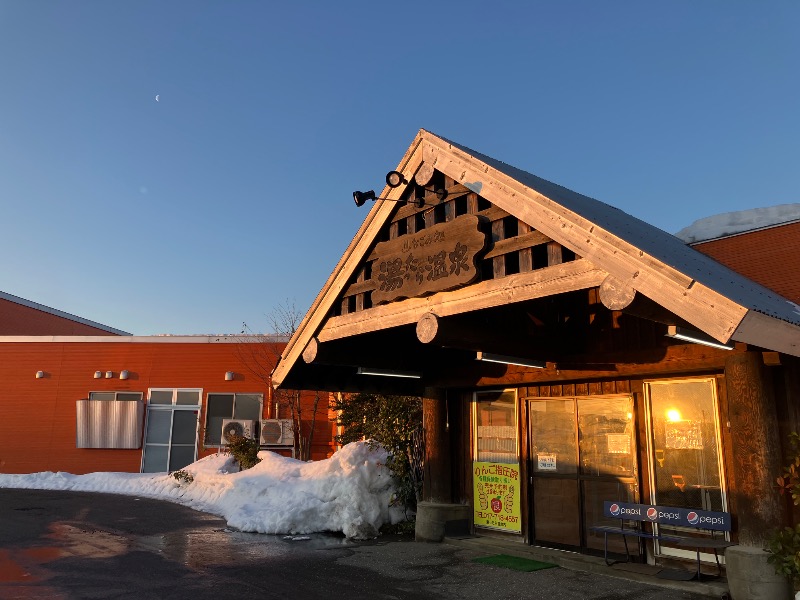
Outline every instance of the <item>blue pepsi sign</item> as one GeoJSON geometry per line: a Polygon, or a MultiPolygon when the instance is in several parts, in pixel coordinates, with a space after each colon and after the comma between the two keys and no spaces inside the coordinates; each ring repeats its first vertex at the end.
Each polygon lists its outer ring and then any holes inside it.
{"type": "Polygon", "coordinates": [[[604,501],[604,516],[612,518],[619,518],[657,523],[667,525],[699,528],[720,531],[731,531],[730,514],[725,512],[705,511],[696,509],[654,505],[628,503],[612,501],[604,501]]]}

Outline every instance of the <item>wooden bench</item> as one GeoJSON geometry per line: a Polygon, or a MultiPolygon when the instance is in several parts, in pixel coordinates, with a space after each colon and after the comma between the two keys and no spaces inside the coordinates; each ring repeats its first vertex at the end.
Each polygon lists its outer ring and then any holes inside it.
{"type": "Polygon", "coordinates": [[[683,548],[693,548],[696,552],[697,571],[692,577],[701,578],[701,568],[700,554],[701,550],[712,550],[717,567],[717,576],[721,575],[721,566],[717,551],[737,544],[721,538],[715,538],[714,533],[718,531],[731,531],[730,513],[689,509],[677,507],[638,504],[610,501],[604,501],[604,517],[619,520],[620,526],[596,525],[588,529],[604,534],[604,557],[606,564],[610,566],[618,562],[630,562],[630,554],[627,541],[628,537],[633,537],[656,540],[673,544],[683,548]],[[691,528],[710,532],[711,537],[687,537],[669,534],[658,534],[635,528],[625,528],[625,521],[636,521],[691,528]],[[608,561],[608,534],[623,536],[626,556],[626,561],[608,561]]]}

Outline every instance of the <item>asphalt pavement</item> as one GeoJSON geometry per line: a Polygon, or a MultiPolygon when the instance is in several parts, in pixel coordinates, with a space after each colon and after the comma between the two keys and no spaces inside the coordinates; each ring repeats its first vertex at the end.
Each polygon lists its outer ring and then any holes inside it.
{"type": "Polygon", "coordinates": [[[245,533],[229,529],[224,520],[171,503],[127,496],[66,492],[0,489],[0,600],[46,598],[50,600],[96,599],[179,600],[273,599],[332,600],[362,598],[382,600],[490,600],[494,599],[701,600],[701,594],[570,568],[553,568],[527,573],[470,562],[473,558],[499,553],[501,548],[472,541],[425,545],[403,537],[384,537],[368,542],[353,542],[333,533],[291,537],[245,533]]]}

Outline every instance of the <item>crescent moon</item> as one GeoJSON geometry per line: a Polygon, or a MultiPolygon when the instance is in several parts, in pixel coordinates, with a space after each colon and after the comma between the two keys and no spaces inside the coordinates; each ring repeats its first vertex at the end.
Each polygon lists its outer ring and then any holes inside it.
{"type": "Polygon", "coordinates": [[[156,95],[155,97],[155,101],[158,102],[159,102],[159,96],[161,95],[156,95]]]}

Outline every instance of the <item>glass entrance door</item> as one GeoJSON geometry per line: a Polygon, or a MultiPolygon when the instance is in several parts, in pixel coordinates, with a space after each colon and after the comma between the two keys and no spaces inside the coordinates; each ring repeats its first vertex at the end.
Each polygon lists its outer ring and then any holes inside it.
{"type": "MultiPolygon", "coordinates": [[[[633,412],[633,400],[630,396],[537,399],[529,401],[532,486],[532,538],[536,544],[582,550],[603,550],[603,538],[588,531],[590,525],[603,523],[603,502],[607,500],[636,501],[638,494],[638,469],[633,412]]],[[[621,541],[609,539],[609,551],[625,552],[621,541]]]]}
{"type": "MultiPolygon", "coordinates": [[[[721,450],[715,378],[699,378],[695,379],[650,382],[645,385],[649,416],[648,435],[652,495],[650,500],[652,504],[716,511],[727,511],[721,450]]],[[[661,544],[657,551],[664,555],[690,557],[694,553],[661,544]]],[[[658,525],[662,533],[674,532],[684,536],[698,535],[697,530],[658,525]]],[[[707,560],[713,560],[712,555],[708,555],[707,560]]]]}

